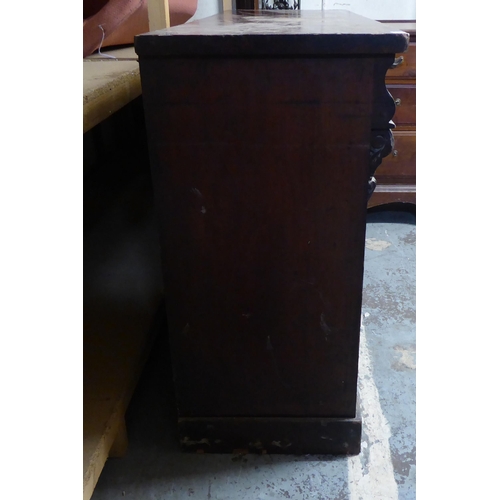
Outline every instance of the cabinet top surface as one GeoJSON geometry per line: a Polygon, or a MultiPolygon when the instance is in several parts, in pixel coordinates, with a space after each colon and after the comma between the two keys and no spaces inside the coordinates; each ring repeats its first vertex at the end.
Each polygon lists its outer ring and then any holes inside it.
{"type": "Polygon", "coordinates": [[[377,54],[403,52],[407,48],[409,35],[405,32],[345,10],[309,11],[301,11],[250,11],[226,12],[170,28],[156,31],[137,36],[135,40],[136,52],[141,56],[217,55],[311,55],[344,54],[377,54]]]}

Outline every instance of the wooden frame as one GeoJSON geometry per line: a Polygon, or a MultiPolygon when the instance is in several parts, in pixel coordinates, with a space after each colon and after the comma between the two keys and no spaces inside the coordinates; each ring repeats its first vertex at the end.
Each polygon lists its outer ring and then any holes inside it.
{"type": "Polygon", "coordinates": [[[148,9],[149,27],[150,31],[153,31],[170,27],[169,3],[168,0],[148,0],[148,9]]]}
{"type": "MultiPolygon", "coordinates": [[[[83,441],[83,500],[90,499],[108,457],[117,457],[125,455],[128,443],[125,419],[126,410],[151,347],[152,337],[147,315],[133,325],[113,320],[112,327],[106,328],[107,313],[103,312],[103,318],[87,318],[84,347],[84,418],[83,441]]],[[[116,59],[84,59],[83,112],[84,134],[141,94],[139,67],[133,48],[115,49],[116,59]]],[[[149,27],[151,31],[170,27],[169,5],[168,0],[148,0],[149,27]]]]}

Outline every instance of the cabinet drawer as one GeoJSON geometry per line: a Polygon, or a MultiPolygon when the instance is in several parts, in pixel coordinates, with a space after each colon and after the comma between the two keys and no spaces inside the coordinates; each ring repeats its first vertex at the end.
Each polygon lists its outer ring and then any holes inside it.
{"type": "Polygon", "coordinates": [[[394,132],[394,147],[392,153],[383,159],[382,164],[376,169],[375,176],[378,184],[415,184],[416,174],[416,136],[415,132],[394,132]]]}
{"type": "Polygon", "coordinates": [[[414,43],[410,43],[408,49],[405,53],[400,53],[396,54],[396,59],[402,56],[403,60],[397,67],[388,70],[386,76],[389,78],[397,77],[399,78],[403,77],[408,78],[416,78],[416,42],[414,43]]]}
{"type": "Polygon", "coordinates": [[[392,85],[388,84],[387,88],[395,101],[396,105],[396,111],[393,120],[397,127],[402,126],[416,126],[416,85],[392,85]]]}

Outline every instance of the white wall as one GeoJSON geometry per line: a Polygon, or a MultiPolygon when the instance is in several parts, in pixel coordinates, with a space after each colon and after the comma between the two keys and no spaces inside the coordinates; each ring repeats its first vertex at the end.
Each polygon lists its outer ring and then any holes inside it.
{"type": "Polygon", "coordinates": [[[204,18],[222,12],[222,0],[198,0],[198,6],[197,10],[194,15],[190,20],[191,21],[198,19],[204,18]]]}
{"type": "Polygon", "coordinates": [[[322,8],[322,3],[325,10],[336,9],[345,9],[372,19],[381,20],[416,20],[416,0],[321,0],[301,0],[301,10],[314,10],[322,8]]]}
{"type": "MultiPolygon", "coordinates": [[[[416,20],[416,0],[301,0],[301,10],[321,10],[323,8],[328,10],[333,9],[345,9],[372,19],[385,20],[395,19],[400,20],[416,20]]],[[[222,11],[222,0],[198,0],[198,8],[195,14],[191,20],[199,19],[213,15],[222,11]]]]}

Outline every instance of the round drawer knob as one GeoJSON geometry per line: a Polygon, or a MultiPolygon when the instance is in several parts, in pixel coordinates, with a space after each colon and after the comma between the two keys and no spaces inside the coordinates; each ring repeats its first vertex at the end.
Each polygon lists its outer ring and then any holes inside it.
{"type": "Polygon", "coordinates": [[[398,156],[398,150],[394,150],[393,152],[393,156],[396,157],[398,156]]]}
{"type": "Polygon", "coordinates": [[[400,98],[396,98],[394,101],[396,106],[400,106],[401,104],[401,100],[400,98]]]}

